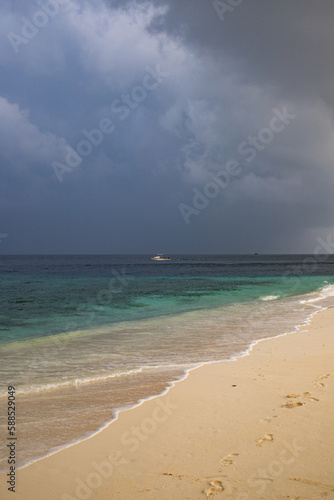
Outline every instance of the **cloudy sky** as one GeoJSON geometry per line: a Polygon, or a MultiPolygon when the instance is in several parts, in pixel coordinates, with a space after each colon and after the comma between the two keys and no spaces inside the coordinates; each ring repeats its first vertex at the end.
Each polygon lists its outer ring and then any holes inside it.
{"type": "Polygon", "coordinates": [[[317,238],[334,239],[334,34],[334,0],[92,0],[2,0],[0,8],[0,253],[253,253],[312,253],[317,246],[317,238]]]}

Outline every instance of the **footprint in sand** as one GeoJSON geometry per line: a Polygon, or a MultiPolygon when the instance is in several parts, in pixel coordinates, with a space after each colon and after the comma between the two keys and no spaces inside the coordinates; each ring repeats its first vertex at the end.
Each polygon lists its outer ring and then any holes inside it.
{"type": "Polygon", "coordinates": [[[166,472],[164,473],[162,473],[164,474],[162,475],[169,476],[175,477],[180,479],[184,477],[183,473],[182,475],[179,475],[177,474],[166,472]]]}
{"type": "Polygon", "coordinates": [[[257,445],[260,446],[266,442],[272,442],[273,440],[273,434],[266,434],[265,436],[258,441],[257,445]]]}
{"type": "Polygon", "coordinates": [[[312,397],[310,392],[304,392],[302,393],[295,394],[293,393],[289,394],[285,397],[290,398],[294,398],[305,397],[310,398],[312,397]]]}
{"type": "Polygon", "coordinates": [[[225,466],[232,465],[233,463],[233,457],[235,457],[239,455],[238,453],[231,453],[219,461],[225,466]]]}
{"type": "Polygon", "coordinates": [[[315,388],[321,388],[325,387],[325,385],[322,381],[321,383],[320,380],[323,380],[329,377],[331,375],[329,374],[325,374],[321,376],[320,376],[315,380],[316,384],[314,387],[315,388]]]}
{"type": "Polygon", "coordinates": [[[305,405],[305,403],[301,402],[290,402],[283,404],[282,407],[290,409],[293,408],[305,405]]]}
{"type": "MultiPolygon", "coordinates": [[[[320,400],[316,398],[311,395],[312,394],[308,392],[304,392],[302,393],[296,394],[292,393],[287,395],[286,398],[292,399],[297,398],[306,398],[312,401],[318,401],[320,400]]],[[[306,403],[297,401],[298,402],[290,402],[290,401],[282,405],[283,407],[288,408],[292,408],[304,405],[306,403]]]]}
{"type": "Polygon", "coordinates": [[[267,418],[260,419],[260,422],[263,423],[269,423],[271,422],[271,418],[269,417],[267,418]]]}
{"type": "Polygon", "coordinates": [[[319,399],[314,397],[309,393],[307,393],[306,397],[312,401],[319,401],[319,399]]]}
{"type": "Polygon", "coordinates": [[[207,498],[213,498],[216,494],[221,492],[225,490],[224,489],[222,482],[218,480],[214,480],[210,482],[210,488],[207,489],[203,491],[207,496],[207,498]]]}

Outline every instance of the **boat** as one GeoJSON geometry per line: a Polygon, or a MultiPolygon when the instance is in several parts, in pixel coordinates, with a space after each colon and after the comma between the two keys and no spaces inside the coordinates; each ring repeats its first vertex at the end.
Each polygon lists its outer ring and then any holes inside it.
{"type": "Polygon", "coordinates": [[[152,257],[151,256],[151,260],[158,261],[169,261],[172,259],[169,257],[163,257],[163,254],[157,254],[156,256],[152,257]]]}

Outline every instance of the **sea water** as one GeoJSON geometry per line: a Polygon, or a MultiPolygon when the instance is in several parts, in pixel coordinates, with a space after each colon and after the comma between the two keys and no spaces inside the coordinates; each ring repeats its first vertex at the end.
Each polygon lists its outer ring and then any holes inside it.
{"type": "MultiPolygon", "coordinates": [[[[7,385],[15,386],[18,412],[17,435],[20,443],[18,459],[21,466],[89,436],[113,420],[118,410],[136,405],[139,401],[160,393],[173,382],[181,378],[188,370],[205,362],[234,359],[243,354],[258,340],[288,333],[302,327],[314,313],[332,304],[334,292],[334,257],[329,255],[317,256],[271,256],[173,255],[170,261],[154,262],[146,255],[120,256],[0,256],[0,289],[0,432],[3,437],[7,432],[6,407],[7,385]]],[[[6,457],[3,439],[0,457],[6,457]]],[[[0,462],[1,469],[6,471],[6,459],[0,462]]]]}

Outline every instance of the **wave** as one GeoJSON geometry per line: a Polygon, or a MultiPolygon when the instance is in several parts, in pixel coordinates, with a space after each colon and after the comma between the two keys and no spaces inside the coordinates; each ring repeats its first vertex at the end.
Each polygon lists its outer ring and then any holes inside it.
{"type": "MultiPolygon", "coordinates": [[[[74,387],[75,388],[82,385],[96,382],[100,382],[120,377],[124,377],[141,373],[151,370],[159,370],[159,371],[175,369],[180,370],[185,370],[189,368],[189,363],[181,363],[179,364],[166,362],[155,365],[146,365],[138,368],[115,372],[104,375],[100,375],[89,377],[85,377],[39,385],[37,384],[28,385],[20,389],[16,388],[16,394],[29,394],[38,393],[50,390],[56,390],[62,388],[74,387]]],[[[8,393],[0,390],[0,397],[7,397],[8,393]]]]}
{"type": "MultiPolygon", "coordinates": [[[[122,372],[116,372],[104,375],[100,375],[92,377],[78,378],[70,380],[62,381],[47,384],[35,385],[29,385],[23,388],[15,390],[17,394],[24,394],[39,393],[44,391],[53,390],[61,388],[72,387],[77,387],[77,386],[89,383],[102,381],[118,377],[130,375],[140,373],[146,368],[147,369],[149,367],[142,367],[130,370],[122,372]]],[[[0,393],[0,397],[4,397],[7,396],[7,392],[1,391],[0,393]]]]}
{"type": "Polygon", "coordinates": [[[278,295],[269,295],[267,296],[266,296],[259,298],[263,301],[268,301],[275,300],[281,297],[278,295]]]}
{"type": "MultiPolygon", "coordinates": [[[[306,300],[299,300],[300,304],[308,304],[312,305],[314,302],[318,302],[320,301],[334,296],[334,285],[327,284],[327,285],[318,290],[318,292],[317,296],[311,298],[306,300]]],[[[326,282],[324,283],[329,283],[327,282],[326,282]]]]}

